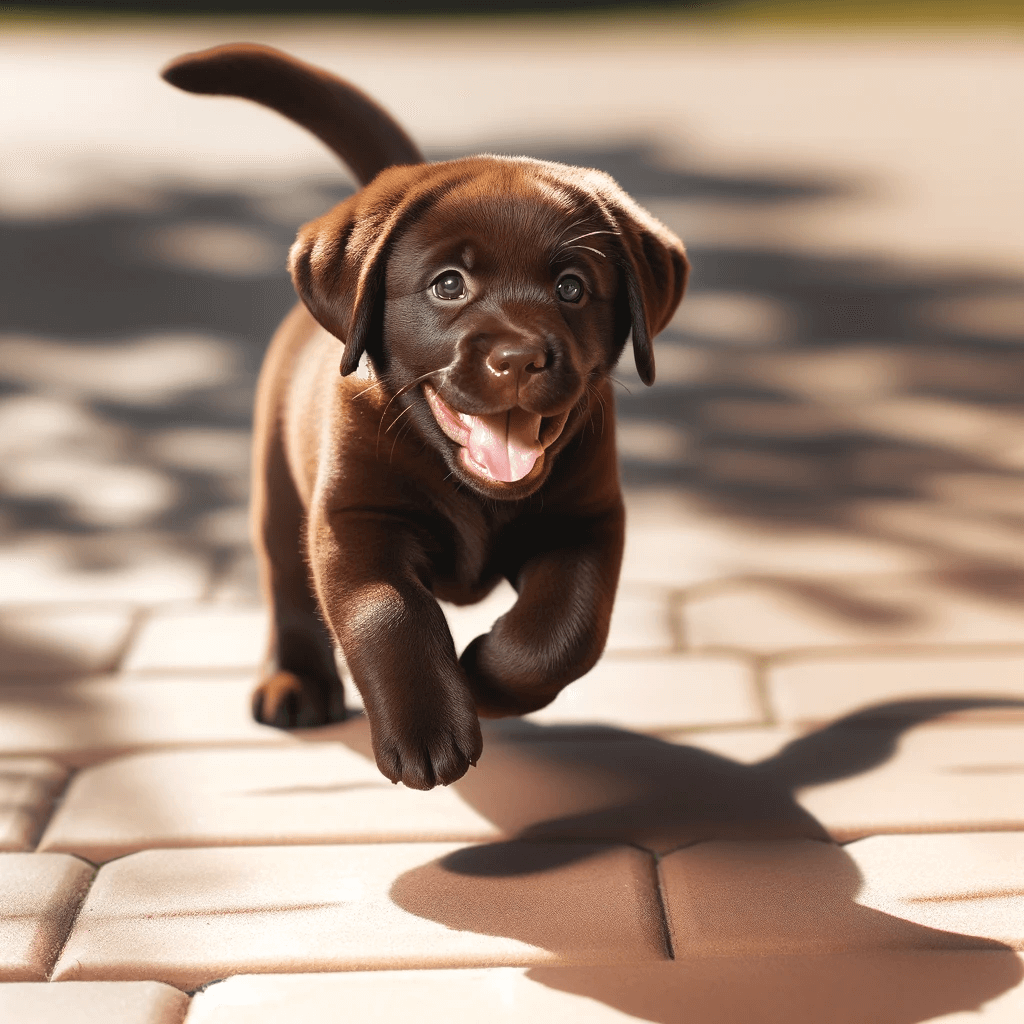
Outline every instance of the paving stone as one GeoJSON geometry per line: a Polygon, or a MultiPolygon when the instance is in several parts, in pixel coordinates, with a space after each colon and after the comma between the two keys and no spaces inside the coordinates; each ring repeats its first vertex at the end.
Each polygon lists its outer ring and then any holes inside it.
{"type": "Polygon", "coordinates": [[[27,1024],[65,1024],[69,1021],[79,1024],[181,1024],[189,1008],[190,1000],[185,994],[169,986],[153,982],[72,982],[68,983],[12,983],[0,986],[0,1019],[27,1024]]]}
{"type": "Polygon", "coordinates": [[[265,744],[297,742],[286,732],[256,723],[250,715],[250,695],[255,681],[251,673],[240,676],[170,676],[140,680],[108,677],[40,686],[20,685],[0,687],[0,750],[17,755],[46,755],[76,766],[136,749],[214,743],[265,744]]]}
{"type": "MultiPolygon", "coordinates": [[[[674,643],[668,593],[662,588],[641,587],[622,585],[617,594],[605,653],[640,651],[666,651],[673,648],[674,643]]],[[[477,636],[488,631],[495,620],[511,608],[517,596],[513,588],[507,583],[502,583],[483,601],[477,604],[459,607],[442,603],[459,653],[477,636]]]]}
{"type": "Polygon", "coordinates": [[[208,583],[210,569],[202,555],[186,556],[146,537],[139,538],[119,530],[111,537],[77,537],[67,534],[45,539],[33,540],[0,549],[0,573],[8,600],[20,602],[115,602],[148,603],[198,600],[208,583]]]}
{"type": "Polygon", "coordinates": [[[633,848],[591,844],[510,844],[465,847],[453,844],[402,844],[145,851],[107,864],[100,871],[54,972],[54,980],[159,980],[188,989],[231,974],[320,970],[495,966],[553,963],[629,962],[660,959],[666,956],[651,857],[633,848]]]}
{"type": "Polygon", "coordinates": [[[268,618],[262,608],[231,608],[215,605],[208,605],[158,613],[149,619],[134,642],[125,662],[125,671],[227,669],[259,666],[265,657],[268,633],[268,618]]]}
{"type": "Polygon", "coordinates": [[[63,675],[79,675],[110,670],[116,667],[131,626],[134,613],[130,607],[96,609],[41,608],[0,609],[0,679],[16,679],[28,676],[63,675]]]}
{"type": "MultiPolygon", "coordinates": [[[[364,754],[339,743],[296,744],[282,747],[177,751],[131,755],[91,767],[78,774],[40,843],[40,849],[75,852],[96,864],[146,848],[327,843],[490,839],[502,836],[499,828],[447,786],[424,793],[393,785],[380,774],[369,752],[369,735],[363,736],[364,754]]],[[[349,735],[357,724],[367,733],[365,719],[342,727],[349,735]]],[[[491,749],[481,763],[488,765],[494,755],[491,749]]]]}
{"type": "Polygon", "coordinates": [[[932,928],[959,932],[998,940],[1017,949],[1024,949],[1024,830],[1018,832],[871,837],[844,847],[864,877],[864,887],[857,899],[860,903],[932,928]]]}
{"type": "MultiPolygon", "coordinates": [[[[799,840],[709,841],[674,852],[660,860],[662,885],[675,957],[825,953],[891,949],[944,949],[999,948],[997,943],[970,935],[953,934],[861,906],[859,867],[845,849],[828,843],[799,840]]],[[[883,877],[878,884],[888,886],[883,877]]]]}
{"type": "Polygon", "coordinates": [[[787,803],[794,802],[838,841],[845,842],[876,834],[1024,829],[1024,725],[914,724],[907,719],[865,726],[836,725],[808,733],[783,728],[688,732],[683,731],[665,736],[688,751],[695,749],[719,756],[702,762],[692,754],[677,756],[678,772],[690,775],[694,791],[706,794],[709,805],[715,800],[725,820],[729,807],[744,808],[743,796],[781,822],[787,818],[787,803]]]}
{"type": "Polygon", "coordinates": [[[973,652],[969,649],[930,653],[874,656],[862,653],[801,658],[769,664],[766,675],[770,700],[779,721],[812,723],[828,720],[857,710],[881,718],[901,717],[921,706],[916,702],[926,700],[1003,698],[1010,706],[980,706],[962,711],[972,717],[1020,718],[1023,709],[1012,706],[1012,701],[1024,701],[1024,648],[1006,653],[973,652]]]}
{"type": "Polygon", "coordinates": [[[546,967],[419,971],[353,972],[340,974],[236,976],[196,994],[187,1024],[275,1024],[284,1019],[299,1024],[319,1024],[342,1013],[347,1024],[375,1024],[379,1021],[417,1020],[418,1024],[448,1024],[452,1021],[484,1020],[507,1024],[529,1021],[539,1024],[617,1024],[631,1020],[671,1024],[736,1024],[747,1020],[767,1024],[911,1024],[925,1020],[955,1024],[1019,1024],[1024,1006],[1024,963],[1010,952],[888,952],[883,953],[709,959],[595,967],[546,967]]]}
{"type": "Polygon", "coordinates": [[[691,598],[683,609],[686,641],[692,648],[734,648],[769,653],[811,648],[921,644],[988,643],[1024,643],[1024,621],[1018,606],[995,594],[989,599],[965,593],[963,589],[944,589],[919,580],[880,577],[823,581],[781,577],[757,582],[731,584],[691,598]]]}
{"type": "Polygon", "coordinates": [[[919,571],[931,567],[930,560],[903,544],[869,537],[852,537],[803,525],[798,529],[759,524],[750,526],[699,510],[676,491],[649,491],[627,490],[627,532],[622,574],[623,584],[680,589],[725,578],[779,574],[814,579],[842,574],[858,575],[867,573],[892,574],[919,571]]]}
{"type": "Polygon", "coordinates": [[[0,981],[41,981],[47,978],[95,871],[93,867],[73,857],[61,854],[3,853],[0,857],[0,981]]]}
{"type": "Polygon", "coordinates": [[[661,852],[709,838],[794,837],[828,838],[826,831],[794,800],[791,787],[756,770],[700,749],[614,729],[541,726],[519,721],[514,731],[486,730],[484,753],[477,767],[453,785],[423,794],[390,785],[375,768],[365,718],[323,732],[345,738],[343,743],[322,742],[256,749],[196,750],[139,754],[106,762],[79,772],[40,843],[40,849],[75,853],[97,864],[137,850],[161,847],[488,839],[522,837],[549,840],[589,840],[628,843],[661,852]]]}
{"type": "Polygon", "coordinates": [[[31,848],[50,811],[54,798],[61,790],[67,777],[67,770],[56,762],[41,758],[0,757],[0,851],[25,851],[31,848]]]}
{"type": "Polygon", "coordinates": [[[531,715],[530,719],[538,723],[597,722],[614,724],[641,731],[651,731],[698,724],[728,724],[759,721],[761,714],[755,691],[752,667],[739,658],[716,656],[655,655],[640,657],[606,657],[589,673],[566,688],[551,705],[531,715]]]}

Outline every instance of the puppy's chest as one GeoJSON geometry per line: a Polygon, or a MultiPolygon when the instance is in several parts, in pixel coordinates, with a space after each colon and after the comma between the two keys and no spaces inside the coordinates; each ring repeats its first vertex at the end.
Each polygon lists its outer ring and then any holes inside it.
{"type": "Polygon", "coordinates": [[[514,571],[519,561],[516,522],[505,517],[491,517],[477,514],[464,516],[436,532],[431,552],[432,588],[438,598],[457,604],[470,604],[482,599],[502,576],[514,571]]]}

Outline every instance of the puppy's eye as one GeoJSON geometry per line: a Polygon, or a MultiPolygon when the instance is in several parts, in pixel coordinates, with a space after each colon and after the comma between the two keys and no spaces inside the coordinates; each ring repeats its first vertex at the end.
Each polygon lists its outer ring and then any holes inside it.
{"type": "Polygon", "coordinates": [[[559,280],[556,286],[556,293],[561,300],[566,302],[573,303],[579,302],[583,295],[584,291],[584,287],[582,281],[577,277],[573,275],[566,275],[559,280]]]}
{"type": "Polygon", "coordinates": [[[439,298],[449,300],[459,299],[466,296],[466,289],[463,277],[458,272],[448,271],[436,278],[432,284],[431,289],[434,295],[439,298]]]}

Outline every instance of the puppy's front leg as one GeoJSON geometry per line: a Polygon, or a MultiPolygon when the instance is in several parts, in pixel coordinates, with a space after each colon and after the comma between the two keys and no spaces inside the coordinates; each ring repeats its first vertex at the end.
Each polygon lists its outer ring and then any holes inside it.
{"type": "Polygon", "coordinates": [[[311,522],[310,549],[313,574],[320,604],[363,699],[371,727],[372,743],[378,767],[388,779],[422,790],[456,781],[478,760],[483,745],[473,699],[443,614],[424,582],[429,573],[429,563],[413,529],[399,517],[383,513],[349,511],[315,516],[311,522]]]}
{"type": "Polygon", "coordinates": [[[511,610],[495,622],[489,633],[476,638],[464,651],[461,660],[469,678],[479,713],[487,718],[524,714],[549,704],[564,687],[587,672],[598,661],[606,642],[624,546],[624,512],[619,508],[596,520],[565,522],[545,531],[545,542],[536,541],[537,553],[526,559],[513,580],[519,596],[511,610]]]}

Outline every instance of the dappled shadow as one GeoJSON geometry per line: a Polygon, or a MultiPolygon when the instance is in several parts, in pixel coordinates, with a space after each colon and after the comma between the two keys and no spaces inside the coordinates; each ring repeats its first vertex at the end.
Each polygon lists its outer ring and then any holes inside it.
{"type": "Polygon", "coordinates": [[[455,786],[463,798],[513,839],[463,848],[397,879],[391,897],[405,910],[456,929],[511,937],[573,963],[573,955],[558,947],[559,928],[538,920],[522,905],[574,864],[601,857],[612,843],[639,846],[658,856],[676,964],[580,968],[567,966],[534,967],[527,976],[539,983],[600,1001],[639,1018],[659,1022],[744,1020],[743,1008],[770,1006],[769,1020],[807,1022],[828,1019],[909,1024],[959,1010],[975,1009],[1021,981],[1021,964],[1000,941],[926,927],[856,903],[862,880],[854,861],[830,841],[826,828],[795,801],[800,789],[854,776],[883,764],[892,756],[901,735],[911,726],[955,711],[1024,705],[1020,700],[947,698],[869,707],[797,739],[758,763],[746,764],[707,751],[614,729],[544,727],[523,721],[515,729],[524,742],[489,748],[486,757],[504,762],[470,774],[455,786]],[[721,990],[736,964],[714,958],[771,956],[781,952],[802,954],[796,961],[774,960],[771,972],[745,971],[721,990]],[[855,1002],[837,1014],[816,1016],[824,998],[845,992],[855,1002]],[[690,897],[701,909],[689,908],[670,872],[688,871],[690,897]],[[671,853],[683,849],[705,854],[692,865],[672,868],[671,853]],[[494,879],[531,880],[499,898],[494,879]],[[812,958],[830,952],[827,965],[812,958]],[[998,955],[979,959],[981,949],[998,955]]]}
{"type": "MultiPolygon", "coordinates": [[[[1024,604],[1024,564],[1007,553],[1024,538],[1019,459],[1012,458],[1016,426],[1024,436],[1024,348],[1018,342],[1024,283],[1013,277],[954,270],[938,272],[890,261],[807,253],[770,243],[761,246],[692,244],[693,286],[678,318],[657,342],[659,382],[647,391],[624,364],[619,402],[624,482],[635,493],[673,491],[701,512],[771,533],[812,530],[894,546],[926,560],[937,587],[1015,606],[1024,604]]],[[[0,526],[6,543],[57,535],[72,566],[85,567],[97,556],[127,562],[141,546],[192,558],[217,577],[246,546],[247,441],[255,376],[269,337],[294,298],[283,264],[297,224],[345,195],[340,182],[254,180],[229,191],[176,183],[154,184],[146,202],[71,215],[0,220],[0,440],[6,505],[0,526]]],[[[683,167],[647,140],[616,146],[575,146],[535,155],[606,168],[640,201],[651,204],[685,239],[689,215],[701,209],[762,211],[847,200],[866,185],[812,175],[735,175],[683,167]]],[[[841,619],[869,608],[833,581],[823,580],[809,599],[841,619]]],[[[772,584],[785,590],[801,584],[781,577],[772,584]]]]}

